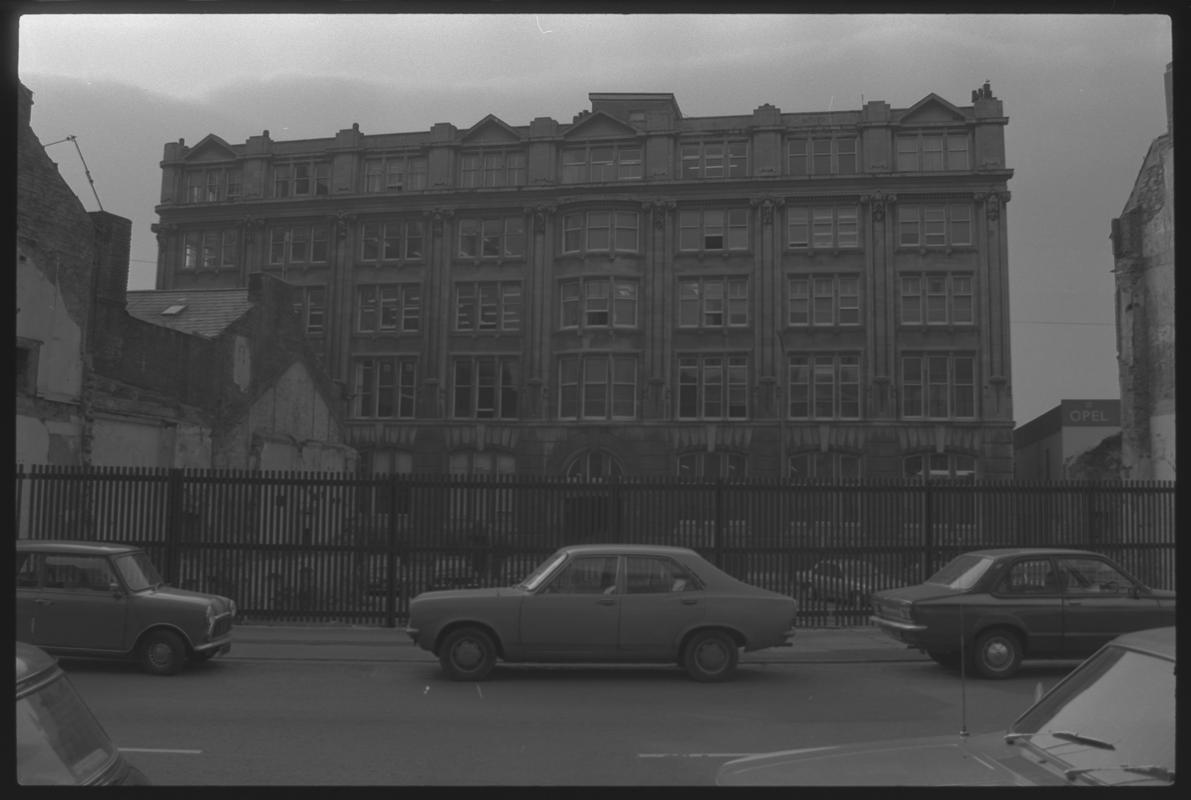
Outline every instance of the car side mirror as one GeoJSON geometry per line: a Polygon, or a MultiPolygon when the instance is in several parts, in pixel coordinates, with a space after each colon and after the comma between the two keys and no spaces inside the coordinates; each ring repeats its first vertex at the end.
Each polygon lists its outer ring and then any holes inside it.
{"type": "Polygon", "coordinates": [[[113,580],[109,582],[108,587],[113,596],[118,597],[124,595],[118,582],[113,580]]]}

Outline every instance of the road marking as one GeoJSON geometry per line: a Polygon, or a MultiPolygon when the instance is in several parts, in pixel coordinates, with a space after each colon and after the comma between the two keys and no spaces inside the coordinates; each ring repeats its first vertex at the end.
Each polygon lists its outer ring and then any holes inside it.
{"type": "Polygon", "coordinates": [[[134,748],[122,747],[118,749],[122,752],[151,753],[182,754],[191,755],[202,754],[203,751],[195,749],[178,749],[156,748],[134,748]]]}
{"type": "Polygon", "coordinates": [[[482,700],[483,698],[482,692],[478,683],[474,684],[476,689],[477,693],[482,700]]]}

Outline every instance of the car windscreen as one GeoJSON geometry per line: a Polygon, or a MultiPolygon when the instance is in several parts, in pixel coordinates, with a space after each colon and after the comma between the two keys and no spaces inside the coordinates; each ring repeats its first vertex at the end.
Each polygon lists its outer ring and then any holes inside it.
{"type": "Polygon", "coordinates": [[[1017,720],[1011,732],[1032,734],[1021,739],[1031,746],[1066,764],[1069,769],[1087,770],[1087,776],[1096,781],[1121,784],[1139,782],[1139,767],[1175,768],[1175,664],[1172,660],[1110,644],[1088,660],[1017,720]]]}
{"type": "Polygon", "coordinates": [[[540,565],[525,579],[518,586],[530,591],[535,590],[542,582],[546,576],[550,574],[566,557],[566,553],[560,552],[549,558],[540,565]]]}
{"type": "Polygon", "coordinates": [[[123,579],[131,591],[136,592],[160,586],[164,581],[147,554],[143,550],[114,557],[114,562],[123,579]]]}
{"type": "Polygon", "coordinates": [[[108,765],[117,754],[117,749],[65,677],[59,677],[16,701],[17,775],[19,784],[76,784],[85,782],[108,765]]]}
{"type": "Polygon", "coordinates": [[[987,571],[993,563],[993,558],[968,554],[964,554],[954,558],[928,578],[925,583],[945,586],[955,589],[967,589],[972,587],[987,571]]]}

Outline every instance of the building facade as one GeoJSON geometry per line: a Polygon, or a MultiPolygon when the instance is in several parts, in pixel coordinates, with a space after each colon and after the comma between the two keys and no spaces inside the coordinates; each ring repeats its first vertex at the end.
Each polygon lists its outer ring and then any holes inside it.
{"type": "Polygon", "coordinates": [[[597,93],[569,124],[542,116],[517,127],[490,115],[465,130],[440,122],[428,131],[367,135],[354,126],[326,139],[275,142],[267,132],[233,146],[212,133],[193,146],[167,143],[162,165],[157,289],[238,287],[261,271],[300,286],[296,311],[330,372],[349,394],[348,437],[371,472],[566,474],[580,479],[617,476],[876,478],[924,474],[1010,477],[1013,465],[1005,203],[1009,200],[1002,105],[985,83],[963,108],[931,93],[907,109],[872,100],[858,110],[787,114],[768,103],[739,116],[685,117],[672,93],[597,93]]]}
{"type": "MultiPolygon", "coordinates": [[[[1106,450],[1117,442],[1115,436],[1120,433],[1121,403],[1115,399],[1087,400],[1063,399],[1059,405],[1017,428],[1014,433],[1015,459],[1015,477],[1022,480],[1048,481],[1089,478],[1088,454],[1104,445],[1106,450]]],[[[1117,478],[1115,473],[1095,475],[1098,479],[1117,478]]]]}
{"type": "Polygon", "coordinates": [[[1120,218],[1112,220],[1117,336],[1117,352],[1122,403],[1121,478],[1139,480],[1175,480],[1176,471],[1175,398],[1175,278],[1174,151],[1172,101],[1172,72],[1169,64],[1165,76],[1167,115],[1167,131],[1152,142],[1120,218]]]}

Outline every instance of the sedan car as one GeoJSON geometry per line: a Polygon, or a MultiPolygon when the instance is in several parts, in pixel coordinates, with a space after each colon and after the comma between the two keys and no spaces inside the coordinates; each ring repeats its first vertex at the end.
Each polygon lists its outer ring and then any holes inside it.
{"type": "Polygon", "coordinates": [[[1175,777],[1175,697],[1176,639],[1174,627],[1125,634],[1100,649],[1019,716],[1008,732],[965,736],[951,735],[802,749],[747,757],[724,763],[716,777],[719,785],[887,785],[1016,786],[1076,785],[1099,786],[1171,786],[1175,777]]]}
{"type": "Polygon", "coordinates": [[[125,544],[41,540],[18,540],[16,544],[16,638],[62,657],[136,658],[147,672],[160,675],[175,674],[189,661],[204,661],[230,650],[235,603],[226,597],[167,586],[145,551],[125,544]]]}
{"type": "Polygon", "coordinates": [[[1016,673],[1023,659],[1077,659],[1085,657],[1116,636],[1127,632],[1175,624],[1175,592],[1148,588],[1104,555],[1077,549],[1009,548],[974,551],[956,557],[920,585],[874,592],[872,621],[894,638],[925,653],[945,667],[968,667],[985,678],[1004,678],[1016,673]]]}
{"type": "Polygon", "coordinates": [[[500,659],[506,662],[581,662],[678,663],[696,681],[719,681],[733,673],[740,652],[790,644],[798,605],[793,598],[743,583],[715,567],[691,549],[637,545],[579,545],[559,549],[521,582],[513,587],[424,592],[411,602],[407,633],[419,647],[436,654],[445,673],[454,680],[482,680],[500,659]]]}
{"type": "Polygon", "coordinates": [[[52,656],[38,648],[23,642],[16,642],[15,655],[16,689],[16,778],[20,785],[144,785],[149,783],[144,774],[126,761],[52,656]]]}

